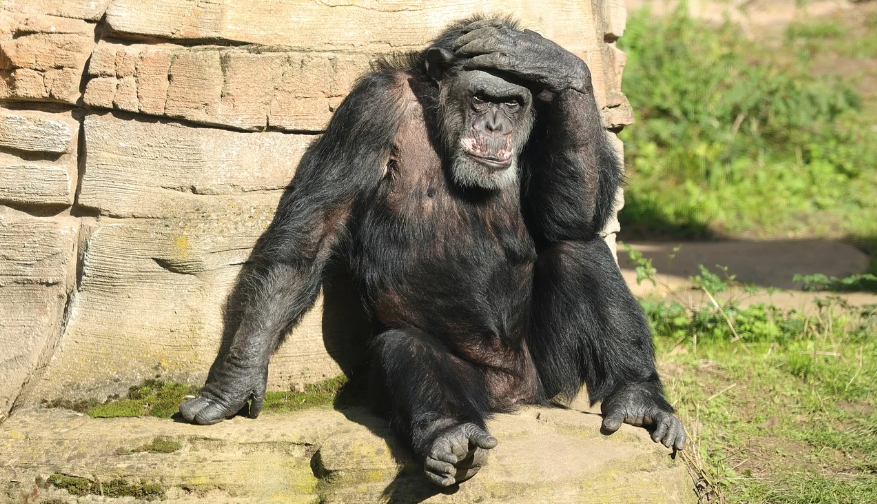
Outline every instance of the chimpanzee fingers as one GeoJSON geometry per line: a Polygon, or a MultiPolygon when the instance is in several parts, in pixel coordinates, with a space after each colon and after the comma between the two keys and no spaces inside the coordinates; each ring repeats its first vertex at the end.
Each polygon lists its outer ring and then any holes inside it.
{"type": "Polygon", "coordinates": [[[671,423],[667,421],[658,421],[655,429],[651,435],[651,439],[655,442],[663,442],[664,437],[670,429],[671,423]]]}
{"type": "Polygon", "coordinates": [[[672,419],[672,424],[668,432],[662,440],[662,444],[668,447],[672,447],[678,450],[684,449],[687,437],[684,427],[680,421],[674,417],[672,419]]]}
{"type": "Polygon", "coordinates": [[[467,433],[469,440],[469,444],[481,449],[493,449],[498,443],[497,439],[484,430],[473,424],[466,424],[470,426],[467,433]]]}
{"type": "Polygon", "coordinates": [[[182,403],[179,407],[179,410],[182,415],[187,421],[192,422],[197,414],[208,405],[210,404],[210,401],[203,396],[199,395],[182,403]]]}
{"type": "Polygon", "coordinates": [[[464,33],[467,33],[479,29],[487,27],[497,27],[504,26],[505,22],[503,20],[495,18],[489,19],[484,19],[472,22],[463,29],[464,33]]]}
{"type": "Polygon", "coordinates": [[[455,55],[462,57],[472,56],[497,52],[502,52],[504,48],[493,39],[477,39],[461,47],[455,51],[455,55]]]}
{"type": "Polygon", "coordinates": [[[456,482],[453,476],[456,472],[456,468],[451,464],[431,457],[427,457],[425,463],[425,474],[434,484],[445,487],[453,485],[456,482]]]}
{"type": "Polygon", "coordinates": [[[684,449],[686,444],[687,438],[687,434],[684,428],[680,422],[678,427],[679,431],[676,436],[673,446],[675,449],[680,451],[684,449]]]}
{"type": "Polygon", "coordinates": [[[471,58],[464,64],[464,68],[469,70],[476,69],[496,70],[506,72],[515,75],[520,75],[519,70],[513,62],[511,57],[506,53],[493,52],[493,53],[477,55],[471,58]]]}
{"type": "Polygon", "coordinates": [[[655,442],[659,442],[668,448],[673,447],[679,450],[683,449],[686,438],[686,434],[683,425],[676,417],[669,413],[665,412],[661,412],[655,419],[656,428],[651,437],[655,442]]]}
{"type": "Polygon", "coordinates": [[[452,49],[456,51],[470,43],[479,40],[496,40],[500,35],[499,30],[495,27],[483,27],[475,29],[459,37],[453,44],[452,49]]]}

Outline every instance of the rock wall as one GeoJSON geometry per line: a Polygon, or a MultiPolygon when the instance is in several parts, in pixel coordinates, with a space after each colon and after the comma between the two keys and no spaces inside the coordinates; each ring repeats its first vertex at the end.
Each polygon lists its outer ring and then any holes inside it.
{"type": "MultiPolygon", "coordinates": [[[[421,48],[450,21],[475,13],[510,14],[582,57],[592,69],[597,98],[607,128],[615,129],[632,122],[632,112],[619,87],[625,59],[613,42],[623,33],[626,13],[623,0],[550,0],[549,5],[521,0],[387,1],[239,0],[0,0],[0,416],[18,404],[56,397],[97,397],[126,390],[128,385],[155,376],[201,384],[223,338],[223,308],[252,247],[267,225],[305,147],[322,129],[355,80],[379,55],[421,48]]],[[[366,328],[346,301],[355,296],[343,283],[327,294],[290,335],[271,361],[270,387],[287,388],[337,375],[342,369],[336,359],[348,352],[343,335],[366,328]]],[[[611,243],[618,223],[606,230],[611,243]]]]}

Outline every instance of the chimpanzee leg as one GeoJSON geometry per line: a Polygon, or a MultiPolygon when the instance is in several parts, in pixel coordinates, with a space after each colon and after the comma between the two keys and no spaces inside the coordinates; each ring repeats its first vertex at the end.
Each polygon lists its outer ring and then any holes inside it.
{"type": "Polygon", "coordinates": [[[603,240],[597,238],[589,241],[561,241],[550,244],[538,257],[535,275],[534,308],[534,326],[530,336],[530,346],[546,396],[571,398],[585,382],[591,402],[603,401],[604,429],[614,432],[622,422],[655,425],[654,439],[681,448],[684,444],[685,434],[681,424],[672,416],[673,408],[663,397],[661,384],[655,366],[651,333],[643,312],[624,281],[609,249],[603,240]]]}
{"type": "Polygon", "coordinates": [[[372,345],[370,387],[378,408],[389,417],[391,425],[398,434],[409,441],[416,454],[424,458],[426,475],[436,484],[446,486],[463,481],[473,476],[487,460],[487,450],[496,446],[496,439],[486,432],[484,420],[489,414],[489,401],[483,376],[475,366],[453,355],[443,343],[418,329],[389,330],[377,336],[372,345]]]}

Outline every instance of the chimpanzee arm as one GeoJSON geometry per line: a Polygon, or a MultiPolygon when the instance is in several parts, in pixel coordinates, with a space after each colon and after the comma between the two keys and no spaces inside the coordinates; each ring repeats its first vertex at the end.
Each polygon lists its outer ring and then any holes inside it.
{"type": "Polygon", "coordinates": [[[199,396],[182,404],[180,410],[186,419],[201,424],[215,423],[235,414],[251,399],[250,417],[258,416],[265,395],[269,357],[283,336],[314,303],[319,291],[324,268],[338,246],[355,205],[371,194],[380,183],[382,158],[389,149],[396,131],[392,76],[383,74],[371,74],[362,79],[336,111],[324,135],[307,150],[269,228],[262,238],[241,280],[245,295],[241,321],[227,353],[215,363],[199,396]]]}
{"type": "Polygon", "coordinates": [[[528,339],[546,397],[573,396],[584,381],[592,402],[602,401],[604,431],[613,432],[623,423],[654,425],[653,440],[682,449],[686,433],[665,399],[656,369],[650,329],[643,313],[623,279],[611,253],[598,234],[612,213],[615,194],[621,179],[622,166],[603,131],[588,67],[582,60],[536,33],[495,26],[479,26],[456,42],[458,53],[473,57],[466,66],[505,72],[530,83],[538,94],[537,119],[525,157],[524,213],[537,246],[538,257],[535,269],[533,323],[528,339]]]}

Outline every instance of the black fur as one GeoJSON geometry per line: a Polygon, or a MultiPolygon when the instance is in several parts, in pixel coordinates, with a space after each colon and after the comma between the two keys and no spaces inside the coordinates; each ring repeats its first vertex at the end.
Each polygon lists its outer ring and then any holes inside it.
{"type": "Polygon", "coordinates": [[[268,358],[284,333],[312,306],[330,259],[348,263],[377,330],[371,345],[370,384],[377,408],[425,461],[426,475],[437,484],[448,485],[473,476],[496,441],[486,431],[485,421],[493,411],[507,411],[522,403],[542,404],[573,397],[585,383],[592,401],[603,401],[605,431],[612,432],[623,422],[656,425],[655,440],[681,448],[686,436],[664,397],[655,367],[650,331],[642,312],[623,280],[609,248],[598,235],[613,212],[614,197],[621,180],[621,164],[603,131],[586,64],[552,43],[507,21],[472,18],[451,25],[427,50],[381,63],[361,79],[336,112],[324,134],[306,153],[244,281],[249,285],[242,320],[227,355],[216,363],[201,395],[180,407],[186,419],[211,424],[233,414],[252,398],[251,415],[257,415],[264,395],[268,358]],[[517,116],[498,98],[490,110],[504,111],[495,117],[513,126],[517,182],[507,187],[462,184],[452,173],[452,157],[462,155],[455,136],[484,123],[471,120],[468,90],[448,92],[449,86],[468,78],[475,85],[495,83],[500,75],[509,86],[526,86],[527,99],[517,116]],[[514,59],[478,59],[478,55],[515,49],[514,59]],[[545,66],[564,70],[546,75],[545,66]],[[427,69],[429,60],[444,66],[427,69]]]}

